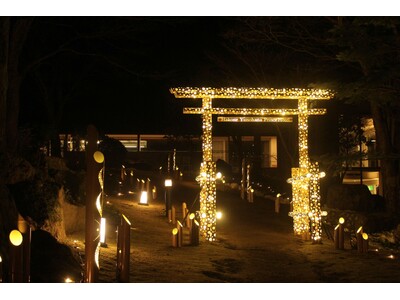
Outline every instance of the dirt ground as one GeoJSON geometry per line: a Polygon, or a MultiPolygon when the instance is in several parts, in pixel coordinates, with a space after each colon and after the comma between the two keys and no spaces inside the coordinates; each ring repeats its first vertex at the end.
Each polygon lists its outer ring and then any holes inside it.
{"type": "MultiPolygon", "coordinates": [[[[231,283],[223,286],[223,291],[239,295],[238,286],[244,288],[248,294],[257,294],[268,289],[288,295],[292,293],[296,296],[301,289],[325,290],[323,283],[353,283],[333,289],[327,294],[332,295],[337,293],[341,296],[354,292],[358,294],[366,292],[365,298],[372,295],[371,287],[378,288],[380,294],[391,291],[392,285],[363,285],[359,288],[359,283],[393,283],[397,288],[400,281],[400,261],[398,253],[390,249],[385,249],[371,241],[368,253],[359,253],[350,247],[350,239],[346,239],[345,250],[336,250],[332,241],[324,234],[323,244],[313,244],[294,235],[292,219],[288,215],[288,205],[282,205],[279,214],[274,211],[274,202],[264,198],[255,198],[253,203],[242,200],[237,192],[217,192],[217,210],[222,212],[223,218],[217,222],[217,242],[208,242],[201,239],[198,246],[189,245],[188,229],[184,228],[183,246],[179,248],[172,247],[172,229],[176,226],[169,222],[165,215],[164,193],[159,193],[157,200],[150,200],[148,206],[138,205],[137,197],[130,195],[126,197],[108,197],[105,210],[124,215],[131,221],[130,282],[135,284],[119,284],[126,289],[141,290],[141,283],[171,283],[172,285],[156,285],[154,290],[146,284],[144,290],[168,296],[174,284],[191,283],[177,288],[183,293],[172,291],[178,297],[187,297],[186,293],[194,293],[192,284],[197,283],[211,284],[208,289],[214,290],[217,283],[231,283]],[[299,283],[310,283],[313,285],[299,285],[299,283]],[[285,287],[295,285],[295,290],[285,287]]],[[[116,283],[116,228],[118,219],[107,226],[107,247],[101,247],[99,283],[116,283]]],[[[198,203],[195,199],[198,192],[198,186],[194,183],[182,182],[172,190],[172,200],[177,212],[177,218],[182,220],[181,203],[186,202],[188,209],[196,210],[198,203]]],[[[69,236],[72,244],[84,253],[84,233],[69,236]]]]}

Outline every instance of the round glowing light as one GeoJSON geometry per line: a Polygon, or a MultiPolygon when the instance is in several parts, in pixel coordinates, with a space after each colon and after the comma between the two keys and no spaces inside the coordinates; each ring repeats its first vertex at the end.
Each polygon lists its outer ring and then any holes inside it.
{"type": "Polygon", "coordinates": [[[10,242],[15,246],[20,246],[22,244],[23,238],[23,237],[20,231],[16,230],[12,230],[9,235],[10,242]]]}
{"type": "Polygon", "coordinates": [[[71,278],[67,277],[65,280],[65,283],[73,283],[74,282],[71,278]]]}
{"type": "Polygon", "coordinates": [[[98,163],[103,163],[104,161],[104,156],[102,152],[98,151],[96,151],[93,155],[94,160],[98,163]]]}
{"type": "Polygon", "coordinates": [[[216,175],[216,176],[217,179],[221,179],[222,177],[222,173],[221,172],[217,172],[216,175]]]}
{"type": "Polygon", "coordinates": [[[202,213],[201,217],[202,215],[202,218],[206,218],[207,214],[206,216],[206,213],[202,213]]]}
{"type": "Polygon", "coordinates": [[[173,235],[177,235],[178,233],[178,228],[173,228],[172,233],[173,235]]]}
{"type": "Polygon", "coordinates": [[[324,178],[326,175],[326,173],[325,172],[321,172],[319,175],[320,178],[324,178]]]}
{"type": "Polygon", "coordinates": [[[363,232],[362,237],[364,240],[368,240],[368,234],[366,233],[364,233],[363,232]]]}
{"type": "Polygon", "coordinates": [[[0,264],[2,261],[2,257],[0,255],[0,264]]]}
{"type": "Polygon", "coordinates": [[[339,217],[339,222],[340,224],[344,224],[345,220],[342,216],[340,219],[339,217]]]}
{"type": "Polygon", "coordinates": [[[216,216],[217,219],[221,219],[222,217],[222,213],[221,212],[217,212],[216,215],[216,216]]]}
{"type": "Polygon", "coordinates": [[[193,220],[195,218],[195,214],[193,213],[192,212],[189,216],[190,220],[193,220]]]}

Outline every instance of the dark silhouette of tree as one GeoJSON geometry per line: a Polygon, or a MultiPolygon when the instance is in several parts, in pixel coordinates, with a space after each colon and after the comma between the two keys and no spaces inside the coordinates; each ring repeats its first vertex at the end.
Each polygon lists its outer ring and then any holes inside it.
{"type": "MultiPolygon", "coordinates": [[[[388,212],[397,215],[400,209],[400,168],[399,164],[400,150],[399,130],[400,126],[399,94],[399,48],[399,26],[400,18],[395,17],[243,17],[232,19],[238,25],[231,30],[226,31],[224,44],[238,63],[242,62],[248,68],[241,69],[241,74],[247,74],[258,84],[280,87],[284,81],[287,86],[333,88],[336,93],[336,99],[343,100],[342,104],[351,103],[362,108],[368,107],[373,118],[376,131],[378,150],[381,160],[381,169],[383,177],[383,191],[388,212]]],[[[230,67],[229,56],[217,57],[216,61],[227,70],[227,74],[233,74],[239,78],[238,70],[230,67]]]]}

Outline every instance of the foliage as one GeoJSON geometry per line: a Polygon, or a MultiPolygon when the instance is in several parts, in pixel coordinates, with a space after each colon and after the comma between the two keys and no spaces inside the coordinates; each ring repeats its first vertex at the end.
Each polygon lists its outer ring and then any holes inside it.
{"type": "Polygon", "coordinates": [[[60,185],[50,178],[42,178],[38,176],[34,179],[35,180],[17,183],[9,187],[15,200],[16,205],[21,215],[25,217],[30,217],[39,227],[43,226],[46,220],[56,221],[53,213],[58,204],[58,194],[60,187],[60,185]]]}
{"type": "Polygon", "coordinates": [[[99,142],[98,148],[103,154],[105,158],[106,167],[115,168],[120,168],[123,163],[125,162],[127,154],[127,150],[125,147],[119,140],[105,136],[100,143],[99,142]]]}

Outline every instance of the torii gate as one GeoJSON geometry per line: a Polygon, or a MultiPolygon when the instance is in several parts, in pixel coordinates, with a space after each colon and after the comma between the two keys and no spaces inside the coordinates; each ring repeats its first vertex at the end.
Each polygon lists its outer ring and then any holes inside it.
{"type": "MultiPolygon", "coordinates": [[[[189,87],[183,88],[170,88],[171,93],[177,98],[202,98],[202,108],[183,108],[183,114],[202,114],[203,140],[202,144],[203,158],[200,169],[200,199],[201,231],[203,236],[209,241],[214,241],[216,237],[216,164],[212,160],[212,115],[239,115],[247,117],[236,118],[240,121],[253,122],[265,121],[267,118],[253,116],[275,116],[298,115],[299,145],[299,168],[292,168],[292,177],[288,180],[292,184],[293,210],[291,214],[294,224],[294,234],[301,235],[311,233],[311,237],[314,242],[320,242],[322,231],[319,188],[319,180],[320,176],[317,163],[310,163],[308,153],[308,115],[322,115],[326,113],[326,109],[319,108],[315,109],[309,109],[308,104],[309,100],[327,100],[332,98],[333,94],[330,90],[320,89],[301,89],[297,88],[287,89],[257,88],[203,88],[189,87]],[[281,99],[298,100],[298,109],[239,108],[212,108],[212,100],[217,98],[232,99],[281,99]]],[[[226,116],[226,121],[234,121],[226,116]]]]}

